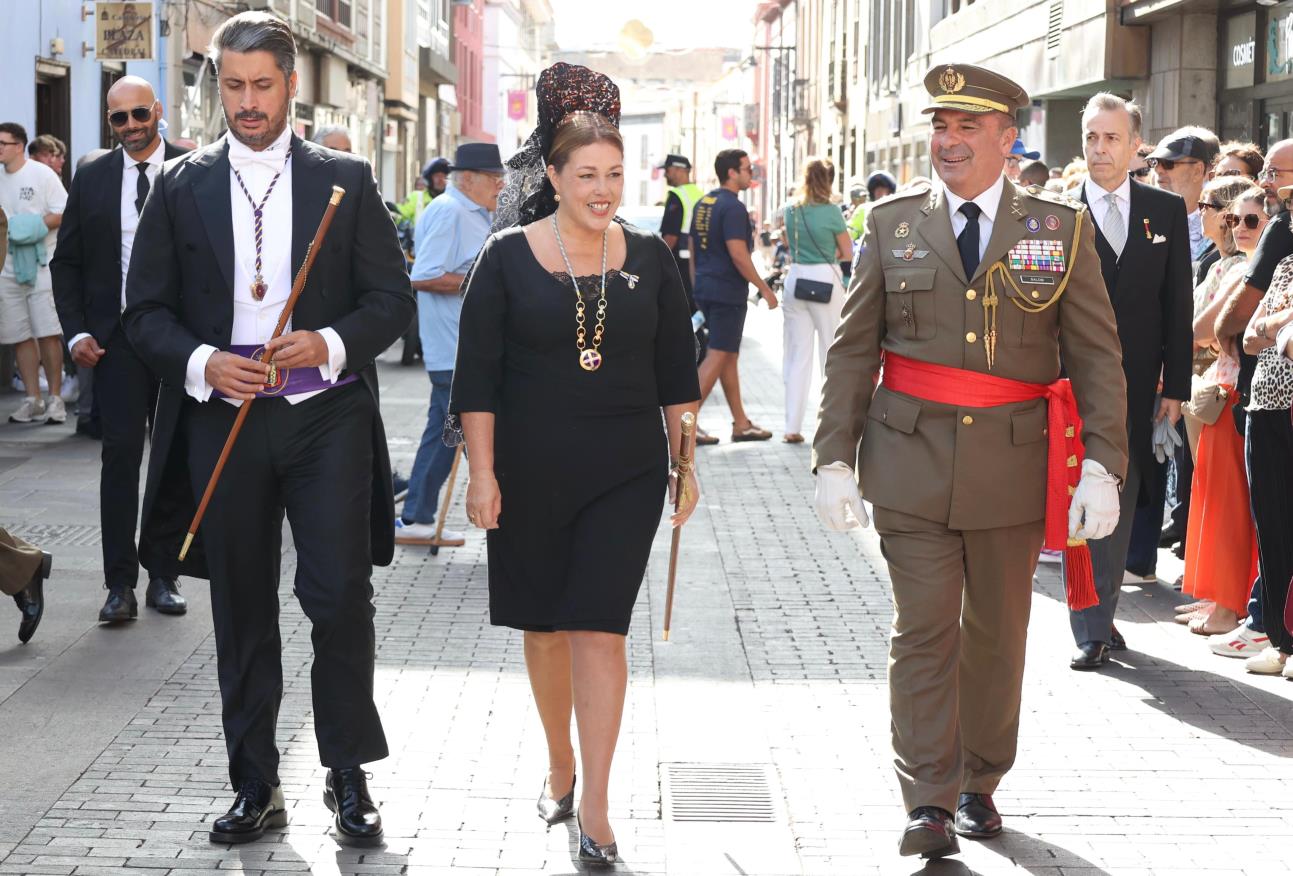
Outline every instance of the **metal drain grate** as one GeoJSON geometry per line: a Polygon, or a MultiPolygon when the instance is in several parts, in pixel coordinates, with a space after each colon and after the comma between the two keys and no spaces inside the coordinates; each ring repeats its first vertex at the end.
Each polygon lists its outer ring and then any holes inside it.
{"type": "Polygon", "coordinates": [[[39,524],[17,523],[6,527],[12,532],[39,547],[54,546],[96,546],[101,544],[101,533],[99,525],[73,524],[39,524]]]}
{"type": "Polygon", "coordinates": [[[683,822],[772,822],[776,820],[774,803],[766,766],[751,764],[672,763],[664,765],[664,796],[665,814],[669,820],[683,822]]]}

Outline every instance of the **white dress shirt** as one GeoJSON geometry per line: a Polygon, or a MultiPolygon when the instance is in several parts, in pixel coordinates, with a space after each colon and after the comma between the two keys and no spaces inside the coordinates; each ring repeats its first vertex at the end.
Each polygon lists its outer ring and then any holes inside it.
{"type": "MultiPolygon", "coordinates": [[[[291,247],[293,228],[292,201],[292,169],[289,157],[291,130],[287,128],[269,147],[257,152],[226,133],[230,173],[230,195],[234,244],[233,319],[230,344],[260,346],[269,341],[292,289],[291,247]],[[262,277],[268,288],[263,300],[257,301],[250,291],[256,276],[255,211],[233,171],[239,172],[250,196],[260,203],[277,173],[281,173],[263,209],[262,277]]],[[[205,381],[205,366],[216,348],[203,343],[191,354],[186,371],[185,392],[202,403],[209,399],[213,388],[205,381]]],[[[318,367],[323,378],[334,384],[346,366],[346,353],[340,336],[330,326],[318,330],[328,348],[328,362],[318,367]]],[[[294,405],[318,394],[321,390],[283,396],[294,405]]],[[[240,405],[240,400],[225,398],[228,403],[240,405]]],[[[285,334],[293,329],[289,320],[285,334]]]]}
{"type": "MultiPolygon", "coordinates": [[[[982,259],[991,237],[996,215],[1004,189],[1005,179],[1004,175],[999,177],[991,187],[973,199],[973,203],[980,207],[981,211],[978,221],[980,226],[979,243],[979,258],[982,259]]],[[[944,185],[954,236],[958,237],[968,221],[964,214],[959,212],[960,208],[967,200],[958,196],[944,185]]]]}
{"type": "MultiPolygon", "coordinates": [[[[1088,206],[1094,222],[1103,231],[1109,207],[1106,196],[1112,193],[1097,184],[1088,176],[1084,184],[1088,206]]],[[[1116,204],[1123,221],[1123,226],[1126,231],[1126,239],[1130,239],[1132,231],[1130,224],[1130,196],[1131,192],[1130,177],[1126,176],[1120,186],[1112,192],[1116,198],[1116,204]]]]}
{"type": "MultiPolygon", "coordinates": [[[[151,190],[162,168],[164,160],[164,142],[160,136],[154,150],[142,160],[133,159],[123,148],[122,152],[123,168],[119,213],[121,232],[120,250],[121,272],[121,310],[126,308],[125,289],[135,234],[139,223],[139,213],[135,203],[138,196],[138,165],[144,164],[151,190]]],[[[69,350],[73,349],[79,341],[91,336],[87,331],[71,337],[67,345],[69,350]]]]}

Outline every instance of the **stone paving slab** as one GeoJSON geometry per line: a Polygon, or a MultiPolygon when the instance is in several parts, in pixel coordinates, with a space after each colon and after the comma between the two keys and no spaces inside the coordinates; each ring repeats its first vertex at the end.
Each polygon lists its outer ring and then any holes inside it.
{"type": "MultiPolygon", "coordinates": [[[[615,872],[641,874],[1031,874],[1035,876],[1235,876],[1281,868],[1269,855],[1293,839],[1286,796],[1293,774],[1293,685],[1245,675],[1240,662],[1218,658],[1169,618],[1181,596],[1163,583],[1126,586],[1118,621],[1131,646],[1106,673],[1078,674],[1067,669],[1070,636],[1055,569],[1042,567],[1034,591],[1019,761],[996,796],[1009,830],[995,842],[963,842],[960,858],[926,865],[895,855],[902,814],[891,766],[885,681],[891,600],[875,533],[826,534],[812,514],[808,448],[773,443],[722,445],[702,451],[702,507],[686,530],[671,642],[660,641],[669,535],[661,531],[629,639],[630,690],[612,786],[612,817],[626,862],[615,872]],[[775,803],[773,822],[752,825],[674,822],[666,809],[668,764],[733,764],[763,768],[775,803]]],[[[0,426],[0,523],[54,535],[57,569],[47,617],[31,646],[0,646],[0,729],[16,754],[0,754],[7,795],[0,802],[0,873],[143,874],[315,873],[509,875],[575,873],[573,824],[547,829],[533,813],[546,757],[515,632],[488,626],[483,537],[473,532],[461,550],[398,549],[395,564],[375,574],[378,645],[377,693],[393,756],[370,767],[387,826],[387,846],[376,850],[343,849],[331,838],[313,736],[309,695],[309,630],[287,584],[282,587],[285,692],[279,734],[291,826],[252,845],[227,849],[207,843],[206,826],[229,802],[208,602],[202,582],[185,582],[193,610],[182,620],[146,613],[127,630],[100,630],[92,620],[100,600],[98,547],[84,530],[97,524],[97,446],[62,429],[0,426]]],[[[780,317],[761,308],[751,313],[743,363],[743,394],[753,417],[780,434],[780,317]]],[[[418,368],[400,369],[389,356],[382,364],[383,404],[395,465],[408,472],[424,416],[428,383],[418,368]]],[[[702,423],[723,437],[726,413],[717,395],[702,413],[702,423]]],[[[464,529],[460,483],[449,521],[464,529]]],[[[1165,553],[1159,575],[1170,582],[1176,568],[1165,553]]],[[[284,563],[288,581],[296,559],[289,547],[284,563]]]]}

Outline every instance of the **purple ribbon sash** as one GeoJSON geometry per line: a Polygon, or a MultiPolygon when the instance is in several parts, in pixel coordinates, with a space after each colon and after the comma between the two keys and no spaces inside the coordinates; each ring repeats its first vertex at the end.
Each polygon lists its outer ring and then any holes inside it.
{"type": "MultiPolygon", "coordinates": [[[[324,379],[318,367],[306,367],[289,369],[276,369],[276,382],[271,386],[268,382],[265,389],[256,393],[256,398],[272,398],[331,389],[349,384],[357,379],[356,374],[349,374],[332,383],[324,379]]],[[[231,345],[226,352],[260,361],[263,355],[263,345],[231,345]]],[[[220,398],[225,396],[218,390],[213,388],[212,398],[220,398]]]]}

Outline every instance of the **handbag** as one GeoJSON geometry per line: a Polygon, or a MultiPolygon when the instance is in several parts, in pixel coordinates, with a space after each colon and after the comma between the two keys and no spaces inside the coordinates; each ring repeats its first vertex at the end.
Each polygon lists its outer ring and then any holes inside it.
{"type": "Polygon", "coordinates": [[[1225,386],[1203,378],[1195,374],[1192,379],[1191,397],[1182,407],[1184,413],[1207,425],[1214,425],[1224,411],[1231,393],[1225,386]]]}
{"type": "MultiPolygon", "coordinates": [[[[826,304],[830,302],[834,289],[834,284],[830,282],[796,278],[793,295],[797,299],[826,304]]],[[[798,229],[799,219],[798,212],[795,208],[791,208],[795,242],[794,247],[795,251],[799,252],[799,244],[798,229]]],[[[815,240],[809,230],[809,237],[818,255],[823,255],[815,240]]]]}

